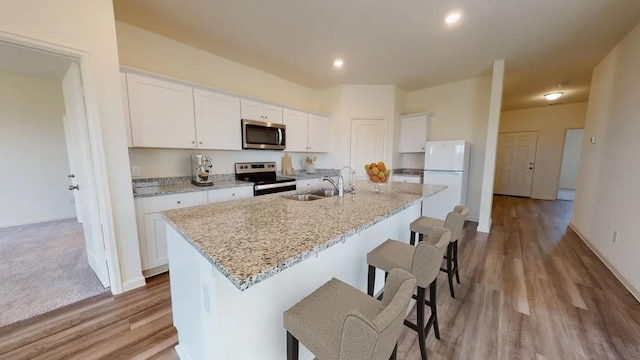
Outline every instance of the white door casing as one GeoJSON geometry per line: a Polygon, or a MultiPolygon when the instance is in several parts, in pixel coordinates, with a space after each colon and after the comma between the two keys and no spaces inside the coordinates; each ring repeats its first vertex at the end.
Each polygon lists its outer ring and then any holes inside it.
{"type": "Polygon", "coordinates": [[[496,169],[494,193],[504,195],[531,197],[532,182],[535,164],[535,157],[537,145],[537,131],[527,132],[500,133],[498,137],[498,150],[496,162],[496,169]]]}
{"type": "Polygon", "coordinates": [[[351,119],[351,158],[350,165],[356,172],[356,180],[365,180],[368,178],[364,168],[364,164],[374,162],[383,161],[385,152],[385,123],[384,119],[351,119]]]}
{"type": "Polygon", "coordinates": [[[89,134],[80,72],[78,63],[72,63],[62,81],[65,105],[67,114],[64,118],[65,122],[65,133],[68,142],[74,143],[72,147],[68,148],[70,160],[74,176],[74,184],[78,186],[77,196],[82,215],[85,243],[89,264],[104,287],[110,286],[109,274],[97,196],[93,173],[92,151],[89,141],[89,134]]]}

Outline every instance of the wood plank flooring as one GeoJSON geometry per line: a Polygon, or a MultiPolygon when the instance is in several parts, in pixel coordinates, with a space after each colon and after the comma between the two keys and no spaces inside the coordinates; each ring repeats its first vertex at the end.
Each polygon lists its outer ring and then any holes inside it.
{"type": "MultiPolygon", "coordinates": [[[[461,285],[456,285],[456,299],[450,298],[445,273],[440,274],[437,300],[442,340],[436,340],[432,333],[427,337],[428,359],[534,359],[538,360],[567,359],[640,359],[640,305],[568,226],[572,203],[564,201],[542,201],[501,196],[495,196],[494,201],[493,227],[489,235],[477,233],[473,223],[468,224],[459,246],[461,285]]],[[[0,359],[141,359],[178,360],[174,348],[178,338],[171,322],[169,276],[162,275],[152,279],[145,288],[117,296],[101,296],[16,324],[0,329],[0,359]]],[[[399,342],[398,359],[419,360],[420,356],[416,333],[405,327],[399,342]]],[[[408,316],[414,321],[415,309],[408,316]]]]}

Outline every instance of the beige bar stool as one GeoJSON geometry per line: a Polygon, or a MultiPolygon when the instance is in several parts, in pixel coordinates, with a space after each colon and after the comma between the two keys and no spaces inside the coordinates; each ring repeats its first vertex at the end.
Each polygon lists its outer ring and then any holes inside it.
{"type": "Polygon", "coordinates": [[[410,224],[410,229],[411,233],[410,244],[415,244],[416,233],[420,234],[418,242],[423,241],[423,233],[428,229],[434,227],[445,227],[451,231],[451,241],[447,248],[447,252],[444,258],[446,259],[446,268],[439,269],[447,274],[451,296],[455,299],[455,294],[453,286],[453,278],[455,274],[457,283],[460,284],[458,264],[458,241],[462,236],[463,227],[469,211],[467,207],[462,205],[457,205],[452,212],[449,213],[444,221],[438,219],[427,217],[421,217],[417,219],[410,224]]]}
{"type": "MultiPolygon", "coordinates": [[[[430,241],[423,241],[414,246],[394,240],[388,240],[367,254],[368,270],[368,295],[373,296],[375,280],[375,269],[379,268],[388,273],[391,269],[400,268],[410,272],[416,277],[417,295],[412,297],[417,300],[417,325],[404,319],[404,324],[418,333],[419,342],[422,359],[427,360],[425,340],[429,330],[433,325],[436,338],[440,339],[439,329],[437,317],[436,298],[437,278],[444,253],[451,238],[451,232],[443,227],[434,227],[426,230],[422,234],[426,235],[430,241]],[[425,326],[424,320],[425,305],[431,306],[431,314],[425,326]],[[426,300],[426,290],[429,286],[430,293],[429,300],[426,300]]],[[[385,285],[385,291],[392,290],[388,281],[385,285]]]]}
{"type": "Polygon", "coordinates": [[[397,342],[401,332],[403,319],[417,281],[412,274],[400,269],[390,270],[387,286],[388,291],[381,301],[372,298],[343,282],[336,279],[331,280],[295,305],[284,313],[284,326],[287,331],[287,360],[298,360],[299,342],[303,343],[319,360],[396,360],[397,342]]]}

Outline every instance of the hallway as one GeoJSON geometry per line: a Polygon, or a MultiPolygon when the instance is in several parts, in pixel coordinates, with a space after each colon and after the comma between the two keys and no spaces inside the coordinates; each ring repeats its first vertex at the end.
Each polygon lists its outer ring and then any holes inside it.
{"type": "MultiPolygon", "coordinates": [[[[432,331],[427,338],[428,359],[635,359],[640,358],[640,305],[568,226],[573,203],[564,201],[544,201],[495,195],[492,233],[488,235],[477,233],[473,223],[468,224],[460,244],[461,285],[456,285],[456,300],[450,297],[444,272],[439,275],[438,311],[442,340],[436,340],[432,331]]],[[[168,276],[162,275],[151,280],[147,287],[118,296],[101,296],[24,322],[0,329],[0,359],[29,359],[42,357],[48,359],[149,358],[171,360],[178,358],[171,346],[177,341],[171,322],[169,297],[168,276]]],[[[420,360],[416,333],[405,327],[400,339],[398,359],[420,360]]],[[[408,317],[415,321],[415,308],[408,317]]]]}

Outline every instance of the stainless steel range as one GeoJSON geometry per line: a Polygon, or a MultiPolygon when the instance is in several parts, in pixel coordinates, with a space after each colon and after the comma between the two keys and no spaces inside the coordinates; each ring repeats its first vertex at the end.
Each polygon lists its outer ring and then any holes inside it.
{"type": "Polygon", "coordinates": [[[252,162],[250,163],[235,163],[235,169],[236,179],[250,182],[254,182],[254,196],[262,195],[293,190],[296,190],[296,179],[276,176],[276,162],[252,162]]]}

